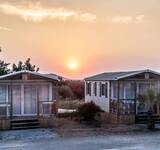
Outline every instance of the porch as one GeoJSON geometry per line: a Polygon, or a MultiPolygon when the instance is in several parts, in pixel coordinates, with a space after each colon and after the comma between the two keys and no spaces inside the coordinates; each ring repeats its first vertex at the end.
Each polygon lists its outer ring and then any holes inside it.
{"type": "MultiPolygon", "coordinates": [[[[151,89],[158,93],[160,91],[160,87],[159,80],[132,80],[130,81],[122,80],[120,81],[115,81],[111,82],[110,89],[111,87],[110,104],[110,113],[121,115],[136,115],[143,114],[147,113],[148,110],[147,109],[146,104],[140,102],[138,98],[139,95],[143,94],[149,90],[150,89],[151,89]]],[[[154,107],[154,113],[155,115],[159,115],[160,113],[160,104],[155,104],[154,107]]]]}
{"type": "Polygon", "coordinates": [[[56,100],[52,101],[42,101],[38,102],[38,110],[36,114],[32,114],[22,115],[14,116],[12,113],[12,107],[11,103],[7,103],[6,102],[4,103],[5,102],[2,103],[1,101],[0,106],[0,120],[3,119],[21,119],[26,118],[24,119],[33,118],[37,118],[42,116],[44,116],[42,117],[47,116],[45,117],[55,115],[57,110],[56,109],[56,100]]]}
{"type": "Polygon", "coordinates": [[[53,96],[53,87],[52,83],[37,83],[39,84],[32,82],[34,83],[12,83],[12,85],[8,83],[2,84],[0,84],[0,119],[7,119],[20,118],[35,117],[44,116],[48,116],[52,115],[56,113],[56,101],[53,96]]]}

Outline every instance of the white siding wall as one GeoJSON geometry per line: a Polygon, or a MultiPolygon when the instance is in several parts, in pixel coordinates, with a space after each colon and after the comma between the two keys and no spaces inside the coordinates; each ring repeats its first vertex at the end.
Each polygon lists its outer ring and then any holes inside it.
{"type": "Polygon", "coordinates": [[[88,81],[91,82],[91,97],[90,95],[86,93],[86,86],[87,80],[85,83],[85,102],[88,102],[93,101],[96,105],[100,106],[101,109],[107,112],[109,112],[109,98],[110,92],[109,94],[110,90],[109,89],[110,85],[109,85],[109,81],[104,81],[106,82],[101,81],[88,81]],[[107,99],[105,96],[100,96],[100,82],[103,84],[108,83],[107,86],[108,84],[108,95],[107,99]],[[97,82],[97,94],[95,97],[94,90],[94,83],[97,82]]]}

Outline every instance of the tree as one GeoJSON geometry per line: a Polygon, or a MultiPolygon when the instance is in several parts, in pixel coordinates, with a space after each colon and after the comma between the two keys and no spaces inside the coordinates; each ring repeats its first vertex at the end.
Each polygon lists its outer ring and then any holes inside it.
{"type": "Polygon", "coordinates": [[[39,70],[39,68],[34,65],[31,64],[31,60],[29,57],[24,63],[21,61],[19,61],[17,65],[15,64],[12,65],[12,71],[15,72],[25,70],[36,72],[40,71],[39,70]]]}
{"type": "Polygon", "coordinates": [[[84,81],[78,80],[64,80],[66,81],[62,80],[57,84],[61,87],[63,86],[67,87],[68,87],[68,88],[71,92],[70,93],[72,92],[71,96],[70,94],[69,97],[67,98],[70,98],[74,100],[76,99],[80,100],[84,99],[84,81]]]}
{"type": "Polygon", "coordinates": [[[10,73],[10,69],[7,67],[11,64],[9,63],[5,63],[4,61],[0,60],[0,76],[3,75],[10,73]]]}
{"type": "MultiPolygon", "coordinates": [[[[11,64],[9,63],[5,63],[4,61],[0,60],[0,76],[3,75],[8,74],[10,71],[11,70],[7,67],[11,64]]],[[[0,48],[0,52],[2,52],[1,46],[0,48]]]]}
{"type": "Polygon", "coordinates": [[[72,81],[68,82],[68,84],[69,88],[70,87],[74,94],[74,98],[77,99],[84,99],[84,82],[82,81],[72,81]]]}

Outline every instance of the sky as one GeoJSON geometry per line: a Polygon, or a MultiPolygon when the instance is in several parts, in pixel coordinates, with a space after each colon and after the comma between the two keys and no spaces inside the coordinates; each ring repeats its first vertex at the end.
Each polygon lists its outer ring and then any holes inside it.
{"type": "Polygon", "coordinates": [[[16,63],[20,60],[24,61],[28,58],[31,58],[32,62],[40,68],[40,72],[49,73],[55,73],[73,79],[82,79],[85,77],[102,72],[149,69],[160,71],[160,22],[160,0],[0,0],[0,45],[3,50],[0,54],[0,58],[7,62],[16,63]]]}

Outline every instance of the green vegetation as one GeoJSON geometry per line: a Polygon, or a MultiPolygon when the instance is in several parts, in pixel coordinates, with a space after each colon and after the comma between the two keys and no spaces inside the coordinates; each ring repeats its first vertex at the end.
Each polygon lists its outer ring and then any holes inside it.
{"type": "Polygon", "coordinates": [[[79,105],[78,112],[79,115],[81,119],[82,118],[83,121],[94,121],[95,119],[96,114],[100,112],[102,112],[102,111],[99,106],[98,107],[95,103],[91,102],[89,102],[84,104],[80,106],[79,105]]]}
{"type": "Polygon", "coordinates": [[[58,93],[61,100],[78,100],[76,99],[80,100],[84,99],[84,82],[79,80],[66,80],[68,81],[63,81],[59,82],[58,93]]]}
{"type": "Polygon", "coordinates": [[[25,70],[37,72],[39,71],[39,68],[34,65],[31,64],[31,60],[29,57],[24,63],[21,61],[19,61],[17,65],[15,64],[12,65],[12,72],[15,72],[25,70]]]}
{"type": "Polygon", "coordinates": [[[148,92],[142,94],[138,96],[138,99],[140,103],[144,103],[148,112],[148,129],[152,130],[155,128],[154,115],[154,111],[155,113],[154,107],[156,104],[160,104],[160,93],[156,93],[154,90],[150,89],[147,91],[148,92]]]}
{"type": "MultiPolygon", "coordinates": [[[[19,61],[17,65],[15,63],[11,64],[12,63],[6,63],[5,61],[1,60],[0,61],[0,75],[3,75],[14,72],[25,70],[37,72],[39,71],[39,68],[34,65],[31,64],[31,60],[29,57],[24,63],[21,61],[19,61]]],[[[0,52],[2,52],[1,46],[0,48],[0,52]]]]}

